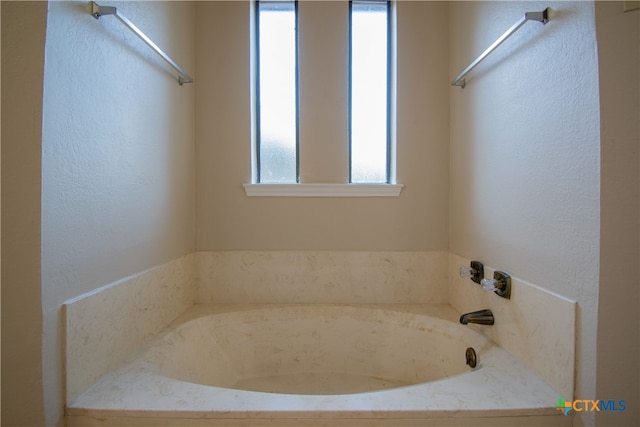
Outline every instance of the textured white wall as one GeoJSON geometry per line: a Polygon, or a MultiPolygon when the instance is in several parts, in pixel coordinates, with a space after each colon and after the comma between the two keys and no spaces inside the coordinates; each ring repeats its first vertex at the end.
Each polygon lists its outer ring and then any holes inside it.
{"type": "MultiPolygon", "coordinates": [[[[96,20],[90,16],[88,1],[49,2],[44,83],[42,157],[42,305],[44,320],[43,357],[45,404],[48,424],[58,421],[62,410],[61,303],[95,288],[189,253],[193,251],[194,161],[194,84],[177,85],[174,72],[165,62],[114,17],[106,16],[96,20]]],[[[112,2],[134,23],[190,73],[194,73],[194,5],[190,2],[112,2]]]]}
{"type": "Polygon", "coordinates": [[[593,399],[595,392],[597,307],[598,296],[600,142],[598,78],[594,4],[587,2],[450,2],[451,77],[456,75],[526,12],[552,7],[551,20],[546,26],[530,21],[470,73],[465,89],[451,87],[451,251],[466,258],[477,259],[492,267],[577,301],[578,307],[577,371],[576,398],[593,399]]]}

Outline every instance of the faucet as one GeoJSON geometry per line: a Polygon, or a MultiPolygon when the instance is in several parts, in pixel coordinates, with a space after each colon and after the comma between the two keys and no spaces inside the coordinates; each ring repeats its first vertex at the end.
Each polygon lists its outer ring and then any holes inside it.
{"type": "Polygon", "coordinates": [[[473,323],[487,325],[494,325],[494,317],[492,312],[488,309],[480,310],[464,314],[460,317],[460,323],[465,325],[469,323],[473,323]]]}

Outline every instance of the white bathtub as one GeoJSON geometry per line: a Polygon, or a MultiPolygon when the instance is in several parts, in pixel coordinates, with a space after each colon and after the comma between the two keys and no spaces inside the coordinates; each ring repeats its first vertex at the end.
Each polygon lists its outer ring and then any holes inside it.
{"type": "Polygon", "coordinates": [[[571,420],[554,409],[558,394],[513,357],[496,345],[481,332],[486,326],[463,326],[458,323],[459,314],[447,306],[378,305],[374,306],[320,305],[196,305],[174,322],[165,333],[124,365],[110,373],[67,407],[68,426],[157,425],[160,417],[164,425],[382,425],[473,425],[480,418],[496,425],[506,420],[509,426],[518,420],[541,425],[571,425],[571,420]],[[480,362],[474,370],[465,364],[465,349],[474,348],[480,362]]]}

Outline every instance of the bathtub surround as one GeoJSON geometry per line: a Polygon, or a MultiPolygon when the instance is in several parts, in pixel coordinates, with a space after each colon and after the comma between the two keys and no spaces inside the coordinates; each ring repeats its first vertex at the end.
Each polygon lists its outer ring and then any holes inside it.
{"type": "Polygon", "coordinates": [[[186,256],[118,281],[64,303],[66,359],[66,401],[71,402],[100,378],[116,367],[126,358],[147,342],[195,302],[194,270],[194,253],[186,256]]]}
{"type": "Polygon", "coordinates": [[[443,252],[224,252],[196,252],[111,284],[65,302],[66,325],[67,403],[73,402],[79,395],[165,327],[192,304],[289,303],[393,303],[414,304],[418,303],[447,304],[448,254],[443,252]]]}
{"type": "Polygon", "coordinates": [[[481,425],[504,426],[521,425],[570,426],[572,417],[560,415],[549,402],[557,402],[557,392],[484,335],[457,323],[458,312],[446,306],[400,304],[360,305],[288,304],[246,305],[223,304],[219,305],[196,305],[177,320],[165,335],[124,366],[108,375],[69,407],[68,425],[72,427],[133,425],[152,426],[160,419],[165,426],[256,426],[267,425],[290,426],[444,426],[471,427],[481,425]],[[295,374],[320,370],[321,379],[323,367],[348,373],[391,377],[405,382],[404,386],[375,391],[333,395],[330,388],[315,394],[307,381],[297,382],[295,374]],[[279,393],[264,393],[224,387],[239,380],[241,385],[280,371],[294,375],[279,378],[284,389],[279,393]],[[473,371],[464,365],[463,353],[466,345],[474,346],[480,356],[480,366],[473,371]],[[297,394],[292,388],[301,386],[309,393],[297,394]],[[221,360],[213,367],[211,357],[221,360]]]}
{"type": "MultiPolygon", "coordinates": [[[[576,316],[577,306],[575,302],[564,297],[550,292],[543,287],[532,285],[515,277],[511,278],[512,288],[510,300],[501,298],[492,291],[484,291],[480,285],[458,274],[458,267],[468,265],[472,261],[450,253],[449,270],[450,283],[449,290],[449,304],[460,313],[489,308],[493,313],[496,322],[490,327],[472,326],[483,331],[499,345],[514,355],[541,378],[556,389],[565,400],[572,400],[574,395],[576,316]]],[[[485,266],[485,277],[493,277],[494,270],[485,266]]]]}
{"type": "MultiPolygon", "coordinates": [[[[227,421],[242,423],[238,418],[273,418],[286,423],[290,417],[327,418],[348,424],[347,419],[371,416],[396,420],[407,425],[424,425],[451,414],[470,423],[495,416],[551,416],[559,394],[569,400],[572,395],[575,330],[575,303],[513,278],[512,300],[505,300],[458,275],[459,266],[469,264],[469,260],[446,252],[197,252],[99,289],[65,303],[67,334],[67,403],[70,408],[69,425],[92,425],[97,417],[115,425],[130,416],[144,424],[146,416],[169,408],[176,411],[171,417],[185,419],[204,416],[223,424],[227,421]],[[309,313],[336,310],[354,311],[384,307],[387,318],[428,314],[449,322],[443,330],[459,328],[464,333],[479,334],[497,343],[496,351],[504,353],[505,378],[500,377],[500,363],[487,365],[488,377],[478,377],[478,385],[488,381],[491,398],[487,400],[467,396],[457,388],[450,390],[435,383],[422,384],[408,393],[418,396],[433,393],[444,397],[425,409],[422,397],[413,401],[403,392],[390,394],[388,406],[371,406],[377,395],[329,400],[318,397],[301,396],[293,403],[290,397],[275,395],[252,398],[251,393],[208,388],[201,385],[188,385],[160,376],[146,365],[128,364],[175,319],[179,318],[172,327],[205,315],[270,307],[282,315],[305,303],[309,313]],[[497,323],[491,326],[457,324],[461,312],[490,307],[497,323]],[[268,401],[276,410],[267,410],[268,401]]],[[[567,426],[565,417],[552,417],[547,421],[567,426]]],[[[419,319],[408,318],[398,324],[411,325],[419,319]]],[[[463,346],[459,348],[460,364],[464,364],[463,346]]],[[[476,343],[482,360],[483,345],[476,343]]],[[[486,266],[486,275],[493,271],[486,266]]],[[[154,416],[169,416],[159,412],[154,416]]]]}
{"type": "Polygon", "coordinates": [[[448,297],[446,289],[448,257],[448,252],[402,252],[388,251],[374,252],[352,251],[343,252],[331,251],[252,251],[224,252],[205,251],[196,253],[197,275],[197,303],[355,303],[421,303],[446,304],[448,297]]]}

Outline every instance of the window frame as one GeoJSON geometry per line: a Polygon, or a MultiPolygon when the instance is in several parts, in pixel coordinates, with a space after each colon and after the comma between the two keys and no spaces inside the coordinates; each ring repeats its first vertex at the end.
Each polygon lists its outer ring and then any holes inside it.
{"type": "Polygon", "coordinates": [[[298,0],[255,0],[254,8],[255,26],[255,73],[254,77],[255,91],[255,101],[254,105],[255,121],[255,142],[254,146],[255,164],[254,176],[253,181],[257,184],[273,184],[268,182],[263,183],[261,173],[261,104],[260,97],[261,93],[260,76],[261,64],[260,47],[260,4],[293,4],[294,10],[295,64],[295,68],[294,72],[295,76],[295,138],[295,184],[300,183],[300,131],[299,127],[300,105],[299,74],[299,25],[298,0]]]}
{"type": "Polygon", "coordinates": [[[349,30],[348,87],[348,180],[349,184],[357,185],[362,184],[393,184],[395,179],[392,175],[394,170],[393,163],[393,128],[392,121],[394,116],[393,111],[393,85],[394,81],[393,62],[394,55],[393,48],[393,17],[392,0],[349,0],[349,30]],[[353,66],[352,62],[353,58],[353,3],[360,4],[377,4],[386,6],[386,72],[386,144],[385,180],[382,182],[353,182],[353,172],[352,167],[353,163],[352,142],[353,137],[352,128],[353,84],[352,85],[353,78],[352,74],[353,66]]]}
{"type": "MultiPolygon", "coordinates": [[[[295,68],[296,150],[296,182],[286,183],[261,182],[259,163],[260,156],[259,99],[259,0],[252,0],[256,4],[252,8],[252,19],[253,23],[251,55],[253,63],[251,67],[252,119],[252,175],[251,183],[243,184],[246,197],[319,197],[374,198],[399,197],[404,185],[396,183],[396,149],[395,144],[396,122],[396,52],[395,47],[397,42],[395,25],[396,15],[394,0],[385,0],[387,7],[387,158],[387,181],[373,183],[351,182],[351,157],[350,112],[351,102],[349,98],[348,136],[348,175],[346,183],[300,183],[300,129],[299,125],[300,111],[299,14],[297,0],[281,0],[276,3],[295,3],[295,68]]],[[[348,90],[347,96],[351,97],[351,4],[350,2],[348,22],[349,27],[348,90]]],[[[262,0],[263,4],[277,1],[262,0]]]]}

